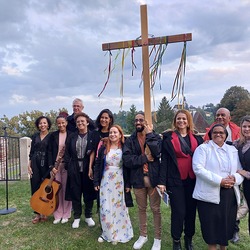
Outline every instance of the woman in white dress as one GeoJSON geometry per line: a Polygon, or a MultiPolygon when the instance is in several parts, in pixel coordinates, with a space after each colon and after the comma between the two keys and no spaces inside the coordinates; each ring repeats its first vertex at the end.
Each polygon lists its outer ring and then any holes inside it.
{"type": "Polygon", "coordinates": [[[130,187],[128,175],[127,169],[125,170],[122,163],[122,148],[124,141],[124,136],[121,127],[117,125],[113,125],[110,129],[109,134],[109,138],[105,144],[99,150],[97,159],[94,170],[94,182],[95,190],[100,192],[100,221],[102,229],[102,234],[98,239],[99,243],[105,240],[113,244],[117,244],[117,242],[126,243],[133,237],[133,231],[129,215],[127,206],[131,206],[132,202],[132,198],[130,194],[130,187]],[[129,198],[125,202],[125,196],[129,198]]]}

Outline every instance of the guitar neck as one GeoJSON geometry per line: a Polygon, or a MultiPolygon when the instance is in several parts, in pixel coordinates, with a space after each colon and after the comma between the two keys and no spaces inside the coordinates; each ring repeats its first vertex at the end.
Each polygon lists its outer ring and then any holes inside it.
{"type": "MultiPolygon", "coordinates": [[[[60,150],[59,155],[59,156],[55,163],[53,169],[54,167],[57,171],[59,167],[59,166],[62,161],[65,149],[65,147],[64,147],[60,150]]],[[[51,187],[54,179],[56,177],[52,176],[51,176],[48,184],[47,187],[51,187]]]]}
{"type": "MultiPolygon", "coordinates": [[[[62,160],[62,157],[59,156],[59,158],[55,163],[54,167],[52,168],[55,168],[57,171],[62,160]]],[[[47,186],[48,187],[50,188],[52,186],[53,180],[56,178],[53,176],[51,176],[49,182],[47,186]]]]}

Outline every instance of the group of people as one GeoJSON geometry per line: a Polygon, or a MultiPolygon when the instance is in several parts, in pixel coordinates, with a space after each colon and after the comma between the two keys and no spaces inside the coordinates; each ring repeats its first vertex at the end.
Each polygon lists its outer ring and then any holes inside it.
{"type": "MultiPolygon", "coordinates": [[[[85,223],[90,227],[95,225],[92,215],[94,200],[97,200],[97,206],[100,216],[101,233],[97,242],[125,243],[131,240],[134,236],[128,208],[134,205],[131,191],[132,187],[138,209],[139,231],[139,237],[133,245],[133,249],[141,249],[148,240],[147,219],[147,212],[148,204],[153,215],[154,237],[154,242],[151,250],[161,249],[162,228],[161,211],[161,197],[159,193],[167,192],[170,198],[171,216],[171,234],[173,241],[173,250],[182,250],[181,239],[183,232],[185,249],[192,250],[195,231],[196,209],[198,211],[203,239],[208,245],[208,249],[216,249],[218,244],[221,250],[226,249],[229,240],[233,238],[237,222],[236,218],[241,199],[239,186],[243,181],[243,190],[248,206],[250,201],[250,116],[245,116],[242,120],[240,128],[230,121],[230,112],[224,108],[217,110],[215,123],[211,125],[204,138],[196,134],[191,113],[183,109],[176,112],[173,121],[173,128],[166,131],[161,136],[154,131],[152,124],[147,123],[143,112],[138,112],[134,119],[135,132],[125,139],[121,126],[114,124],[114,116],[109,109],[102,110],[94,122],[83,111],[84,106],[81,99],[74,99],[73,104],[73,114],[69,116],[62,112],[56,119],[58,131],[49,133],[51,125],[49,118],[42,116],[35,121],[39,132],[33,135],[30,154],[30,163],[28,169],[31,179],[31,188],[32,194],[38,190],[43,179],[52,176],[62,184],[59,193],[59,205],[54,214],[54,224],[68,222],[72,211],[74,219],[71,228],[79,228],[82,211],[82,198],[84,202],[85,223]],[[54,167],[63,148],[65,150],[63,159],[60,163],[58,170],[54,167]]],[[[43,221],[47,221],[47,217],[34,211],[36,214],[32,221],[34,224],[43,221]]]]}

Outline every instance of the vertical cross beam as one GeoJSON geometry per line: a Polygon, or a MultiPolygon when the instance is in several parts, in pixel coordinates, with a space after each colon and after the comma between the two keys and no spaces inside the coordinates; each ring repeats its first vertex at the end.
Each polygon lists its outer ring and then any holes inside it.
{"type": "Polygon", "coordinates": [[[150,82],[149,51],[148,46],[153,45],[182,42],[191,41],[192,39],[192,34],[190,33],[167,36],[160,37],[148,38],[148,30],[147,9],[147,5],[140,5],[141,25],[141,39],[132,40],[128,41],[123,41],[110,43],[106,43],[102,44],[102,51],[109,51],[119,49],[131,48],[132,44],[135,47],[142,47],[142,56],[143,72],[142,72],[144,91],[144,106],[145,118],[148,122],[148,124],[152,124],[151,105],[151,98],[150,93],[151,89],[150,82]]]}
{"type": "Polygon", "coordinates": [[[144,97],[144,105],[145,119],[147,120],[148,124],[152,124],[151,106],[150,87],[150,80],[149,63],[149,59],[148,38],[148,29],[147,10],[147,6],[145,5],[141,5],[140,7],[141,21],[141,30],[142,48],[142,52],[143,76],[144,97]]]}

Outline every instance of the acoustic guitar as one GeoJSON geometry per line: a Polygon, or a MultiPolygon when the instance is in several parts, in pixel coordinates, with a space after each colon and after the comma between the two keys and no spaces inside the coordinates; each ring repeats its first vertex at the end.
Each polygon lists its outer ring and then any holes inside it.
{"type": "MultiPolygon", "coordinates": [[[[52,214],[56,209],[58,205],[58,198],[57,194],[60,188],[61,183],[53,179],[56,178],[52,175],[49,180],[47,177],[41,184],[39,188],[32,196],[30,200],[30,205],[33,210],[40,214],[48,216],[52,214]]],[[[58,159],[55,163],[53,168],[52,166],[52,170],[54,168],[58,169],[63,157],[65,149],[64,150],[64,147],[60,150],[58,159]]]]}

